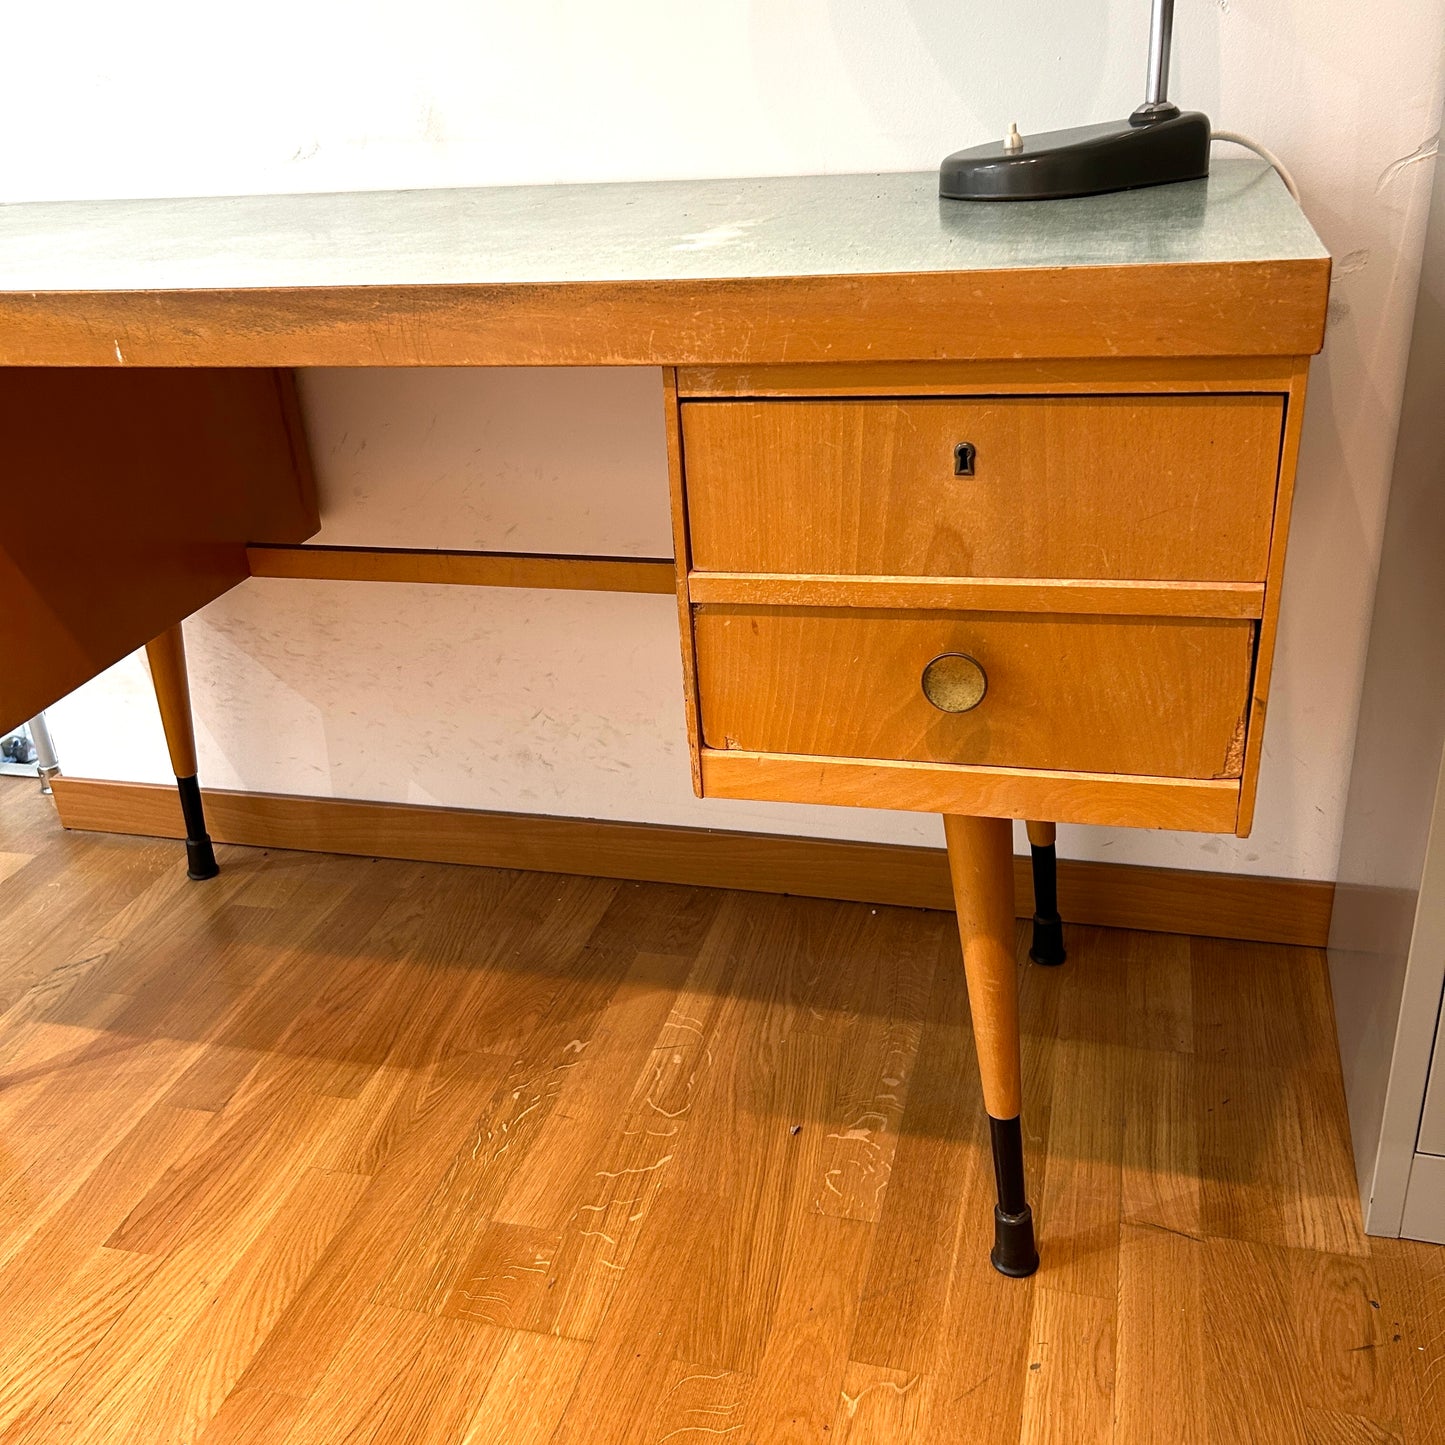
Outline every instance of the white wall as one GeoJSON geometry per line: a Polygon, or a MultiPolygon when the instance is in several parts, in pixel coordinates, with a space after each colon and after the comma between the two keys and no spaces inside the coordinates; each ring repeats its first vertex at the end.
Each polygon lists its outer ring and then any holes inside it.
{"type": "MultiPolygon", "coordinates": [[[[176,3],[82,4],[7,13],[7,51],[19,57],[0,96],[0,197],[13,199],[921,168],[1016,121],[1025,131],[1125,114],[1141,96],[1148,5],[1142,0],[939,0],[668,4],[650,0],[325,5],[257,0],[244,16],[176,3]]],[[[1442,0],[1319,5],[1308,0],[1178,0],[1174,96],[1279,150],[1303,184],[1306,209],[1338,262],[1326,355],[1315,367],[1256,830],[1250,841],[1071,829],[1062,844],[1073,855],[1311,877],[1333,876],[1420,248],[1428,166],[1439,114],[1442,0]]],[[[937,841],[930,818],[694,803],[681,768],[675,651],[664,601],[250,582],[191,624],[205,776],[214,783],[642,817],[937,841]]],[[[333,512],[327,536],[380,537],[382,499],[418,545],[467,537],[507,546],[553,546],[559,520],[576,550],[651,549],[664,528],[655,418],[643,377],[567,377],[568,395],[606,418],[606,461],[518,434],[517,420],[557,416],[556,377],[324,374],[305,378],[309,417],[333,512]]],[[[158,731],[129,662],[55,711],[57,741],[71,773],[164,776],[158,731]],[[125,732],[149,738],[141,758],[116,747],[125,732]]]]}

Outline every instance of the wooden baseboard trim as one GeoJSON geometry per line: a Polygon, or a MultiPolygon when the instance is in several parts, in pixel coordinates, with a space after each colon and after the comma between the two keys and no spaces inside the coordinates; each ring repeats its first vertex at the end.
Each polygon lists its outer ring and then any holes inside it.
{"type": "MultiPolygon", "coordinates": [[[[210,832],[221,843],[622,878],[938,909],[952,908],[946,854],[940,849],[620,822],[243,792],[207,791],[205,801],[210,832]]],[[[1059,862],[1060,909],[1067,922],[1318,947],[1326,944],[1333,894],[1331,883],[1066,860],[1059,862]]],[[[58,777],[52,783],[62,825],[80,830],[179,838],[184,835],[177,796],[170,787],[58,777]]],[[[1032,911],[1028,859],[1015,860],[1020,917],[1032,911]]]]}

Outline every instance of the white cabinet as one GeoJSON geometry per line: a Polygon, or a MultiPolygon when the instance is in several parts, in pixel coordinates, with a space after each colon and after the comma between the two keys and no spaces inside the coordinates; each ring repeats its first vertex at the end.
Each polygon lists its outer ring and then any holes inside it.
{"type": "Polygon", "coordinates": [[[1445,392],[1445,180],[1437,166],[1371,633],[1342,843],[1329,952],[1337,1027],[1366,1227],[1370,1233],[1445,1242],[1445,1042],[1440,1033],[1445,974],[1445,578],[1445,430],[1439,400],[1445,392]]]}

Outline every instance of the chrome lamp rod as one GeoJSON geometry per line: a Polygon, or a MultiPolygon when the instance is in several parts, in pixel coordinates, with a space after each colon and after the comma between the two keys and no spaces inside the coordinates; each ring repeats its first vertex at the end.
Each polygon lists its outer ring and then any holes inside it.
{"type": "Polygon", "coordinates": [[[1146,103],[1147,107],[1167,104],[1168,77],[1174,4],[1172,0],[1152,0],[1146,103]]]}

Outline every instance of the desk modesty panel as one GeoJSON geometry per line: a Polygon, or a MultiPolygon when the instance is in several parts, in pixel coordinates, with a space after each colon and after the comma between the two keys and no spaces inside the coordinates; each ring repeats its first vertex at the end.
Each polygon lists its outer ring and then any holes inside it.
{"type": "Polygon", "coordinates": [[[934,173],[0,207],[0,421],[41,508],[0,516],[0,609],[7,619],[0,727],[23,720],[139,644],[148,647],[184,812],[191,877],[216,872],[198,782],[179,622],[249,574],[657,591],[670,574],[676,591],[694,787],[703,796],[917,809],[943,814],[999,1192],[994,1265],[1024,1275],[1037,1264],[1023,1175],[1011,817],[1028,821],[1035,880],[1034,960],[1055,965],[1066,957],[1052,887],[1057,821],[1247,833],[1252,823],[1309,357],[1322,344],[1330,260],[1276,175],[1259,161],[1221,161],[1207,180],[1077,200],[993,206],[939,201],[934,173]],[[306,447],[287,368],[305,366],[644,365],[662,369],[675,558],[604,558],[305,547],[318,524],[306,447]]]}

